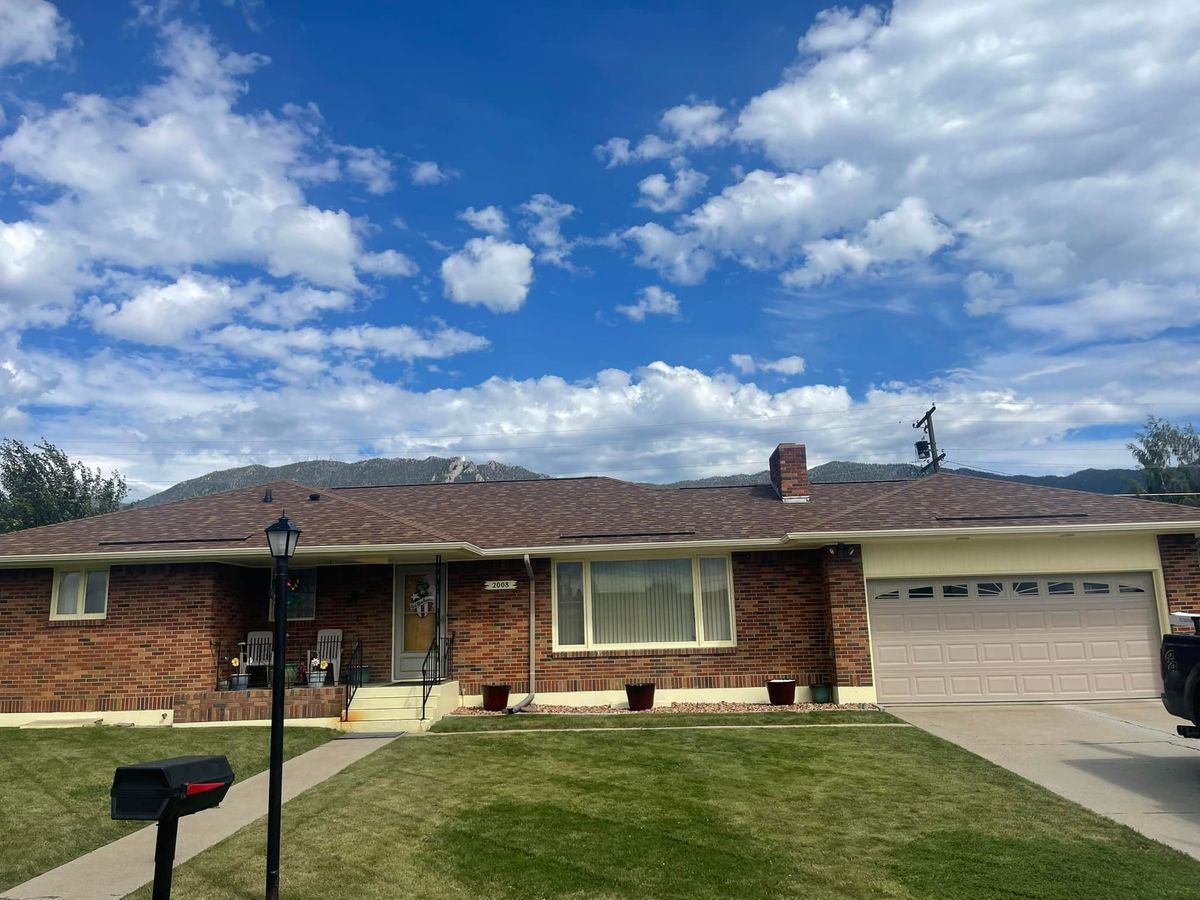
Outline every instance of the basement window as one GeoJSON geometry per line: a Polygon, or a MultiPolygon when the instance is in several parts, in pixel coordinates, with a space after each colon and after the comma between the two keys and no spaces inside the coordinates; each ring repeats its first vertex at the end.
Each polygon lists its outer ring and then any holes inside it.
{"type": "Polygon", "coordinates": [[[554,645],[557,650],[604,650],[735,646],[731,569],[729,557],[691,557],[571,561],[556,561],[553,583],[554,599],[554,645]]]}
{"type": "Polygon", "coordinates": [[[85,570],[56,570],[53,583],[50,614],[50,620],[97,620],[106,618],[109,574],[108,569],[85,570]]]}

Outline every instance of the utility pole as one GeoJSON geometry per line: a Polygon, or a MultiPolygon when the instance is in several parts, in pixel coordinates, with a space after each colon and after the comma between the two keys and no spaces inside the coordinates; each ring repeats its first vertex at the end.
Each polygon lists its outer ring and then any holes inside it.
{"type": "Polygon", "coordinates": [[[935,474],[939,472],[939,463],[945,459],[945,453],[938,452],[934,427],[933,415],[936,410],[936,403],[930,407],[921,419],[912,424],[914,429],[923,428],[927,436],[927,440],[919,440],[915,443],[918,458],[931,460],[920,470],[922,475],[931,470],[935,474]]]}

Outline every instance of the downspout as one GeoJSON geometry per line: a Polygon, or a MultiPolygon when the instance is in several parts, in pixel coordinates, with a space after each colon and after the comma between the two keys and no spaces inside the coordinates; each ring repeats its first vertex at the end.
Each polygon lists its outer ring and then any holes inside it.
{"type": "Polygon", "coordinates": [[[529,673],[528,684],[529,692],[522,700],[506,709],[506,714],[512,714],[522,711],[532,703],[534,699],[535,669],[536,648],[535,637],[535,587],[534,574],[529,555],[524,554],[524,563],[529,583],[529,673]]]}

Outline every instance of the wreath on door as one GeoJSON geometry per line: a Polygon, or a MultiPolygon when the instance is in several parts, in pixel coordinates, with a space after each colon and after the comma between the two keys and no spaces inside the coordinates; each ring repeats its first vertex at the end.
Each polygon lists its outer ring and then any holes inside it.
{"type": "Polygon", "coordinates": [[[435,603],[428,579],[423,578],[417,583],[410,601],[410,607],[415,614],[422,618],[426,617],[433,612],[435,603]]]}

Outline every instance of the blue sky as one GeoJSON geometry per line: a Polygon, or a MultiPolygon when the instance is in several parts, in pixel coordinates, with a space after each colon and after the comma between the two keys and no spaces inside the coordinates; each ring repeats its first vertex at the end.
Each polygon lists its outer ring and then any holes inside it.
{"type": "Polygon", "coordinates": [[[603,473],[654,481],[760,469],[774,442],[804,440],[813,459],[904,460],[911,457],[912,421],[936,400],[941,440],[954,463],[1043,474],[1129,463],[1123,446],[1147,414],[1195,419],[1200,218],[1198,27],[1186,4],[978,3],[962,9],[931,0],[849,8],[793,3],[556,4],[96,3],[0,0],[0,428],[5,436],[50,439],[93,464],[126,472],[139,495],[218,467],[319,457],[459,455],[512,462],[551,474],[603,473]]]}

